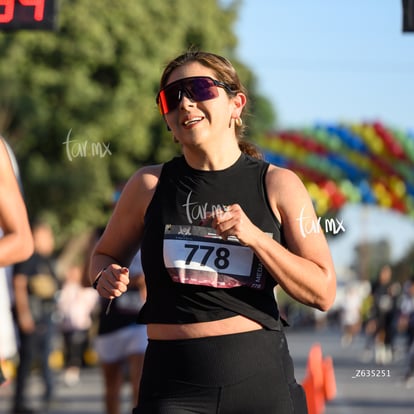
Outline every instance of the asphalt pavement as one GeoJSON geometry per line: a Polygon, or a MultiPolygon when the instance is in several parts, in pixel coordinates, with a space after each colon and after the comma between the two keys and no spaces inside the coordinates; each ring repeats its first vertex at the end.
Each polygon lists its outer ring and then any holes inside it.
{"type": "Polygon", "coordinates": [[[325,414],[414,414],[414,381],[405,384],[404,378],[406,363],[406,356],[404,350],[404,338],[400,337],[397,339],[396,354],[394,359],[391,363],[382,365],[375,363],[373,352],[367,352],[365,348],[365,337],[359,335],[349,346],[343,346],[341,342],[341,332],[337,329],[310,329],[302,330],[296,329],[288,333],[288,339],[291,353],[296,369],[296,377],[299,383],[305,378],[307,362],[310,348],[313,344],[320,344],[324,356],[331,356],[333,360],[337,391],[336,398],[326,403],[325,414]]]}
{"type": "MultiPolygon", "coordinates": [[[[306,375],[306,370],[310,348],[315,344],[320,344],[324,357],[330,356],[333,360],[337,391],[336,398],[326,403],[324,414],[414,414],[414,379],[411,386],[404,383],[403,378],[406,362],[401,337],[397,343],[397,356],[391,363],[384,365],[377,365],[374,360],[364,353],[365,338],[361,336],[357,337],[350,345],[344,347],[341,343],[341,334],[338,328],[328,328],[319,329],[307,328],[287,328],[287,337],[292,358],[294,362],[297,381],[302,382],[306,375]]],[[[61,372],[56,372],[57,390],[55,398],[48,412],[40,407],[41,382],[35,374],[30,381],[30,393],[34,407],[39,407],[41,414],[103,414],[103,391],[101,374],[98,367],[87,367],[82,370],[80,383],[68,388],[63,382],[61,372]]],[[[0,387],[0,414],[9,414],[10,401],[12,390],[12,383],[0,387]]],[[[122,394],[123,414],[131,414],[131,405],[129,389],[126,384],[122,394]]]]}

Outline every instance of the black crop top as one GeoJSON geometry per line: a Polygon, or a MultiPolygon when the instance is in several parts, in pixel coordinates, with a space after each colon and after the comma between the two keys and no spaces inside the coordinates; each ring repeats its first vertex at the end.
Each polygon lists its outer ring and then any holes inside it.
{"type": "Polygon", "coordinates": [[[265,176],[270,164],[243,154],[234,165],[222,171],[203,171],[192,169],[186,162],[183,156],[175,158],[164,164],[157,187],[145,215],[144,233],[141,248],[142,263],[147,285],[147,299],[138,317],[138,323],[164,323],[169,324],[203,322],[223,319],[240,314],[258,322],[269,329],[280,329],[279,313],[274,294],[276,283],[250,249],[241,245],[235,238],[225,241],[215,235],[214,230],[208,227],[208,214],[227,205],[238,203],[253,223],[280,243],[284,244],[281,226],[270,208],[265,188],[265,176]]]}

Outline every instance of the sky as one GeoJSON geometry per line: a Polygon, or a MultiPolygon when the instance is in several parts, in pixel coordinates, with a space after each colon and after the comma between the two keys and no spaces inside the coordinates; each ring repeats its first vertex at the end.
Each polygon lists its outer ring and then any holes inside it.
{"type": "Polygon", "coordinates": [[[252,68],[257,77],[261,93],[271,100],[277,110],[280,127],[311,125],[319,121],[367,121],[379,119],[398,128],[414,130],[414,109],[412,101],[414,96],[414,33],[402,33],[402,0],[252,0],[241,0],[242,4],[239,18],[235,28],[239,40],[238,55],[245,64],[252,68]]]}
{"type": "MultiPolygon", "coordinates": [[[[239,17],[235,29],[238,40],[237,57],[252,70],[257,78],[260,93],[271,101],[278,115],[278,129],[310,127],[320,122],[333,123],[347,122],[358,123],[380,120],[385,125],[405,131],[414,131],[414,33],[402,33],[402,1],[395,0],[242,0],[239,17]]],[[[329,242],[337,270],[352,263],[354,244],[364,241],[388,240],[392,246],[392,259],[396,260],[403,255],[410,244],[414,242],[414,220],[382,208],[348,205],[338,214],[344,224],[345,233],[329,242]]]]}

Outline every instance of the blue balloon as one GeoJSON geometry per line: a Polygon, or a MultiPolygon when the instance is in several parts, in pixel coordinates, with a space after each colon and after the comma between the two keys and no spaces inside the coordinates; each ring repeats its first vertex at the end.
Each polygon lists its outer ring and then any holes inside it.
{"type": "Polygon", "coordinates": [[[344,171],[345,175],[349,180],[353,182],[357,182],[367,177],[368,173],[352,164],[340,155],[334,154],[328,154],[328,158],[331,162],[333,164],[338,166],[344,171]]]}
{"type": "Polygon", "coordinates": [[[376,204],[377,202],[377,198],[376,198],[368,181],[366,180],[362,180],[359,184],[359,188],[361,196],[361,200],[363,203],[372,204],[376,204]]]}
{"type": "Polygon", "coordinates": [[[265,160],[272,164],[276,165],[280,167],[286,167],[289,163],[288,159],[286,157],[264,150],[262,150],[265,160]]]}

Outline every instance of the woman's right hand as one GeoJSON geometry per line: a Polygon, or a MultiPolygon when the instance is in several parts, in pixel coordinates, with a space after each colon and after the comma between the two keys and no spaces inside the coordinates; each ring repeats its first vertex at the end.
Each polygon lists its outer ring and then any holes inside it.
{"type": "Polygon", "coordinates": [[[101,273],[99,277],[98,283],[96,285],[96,289],[100,295],[106,298],[111,299],[121,296],[127,289],[130,280],[129,277],[129,269],[125,267],[122,267],[116,264],[112,264],[104,269],[101,273]]]}

